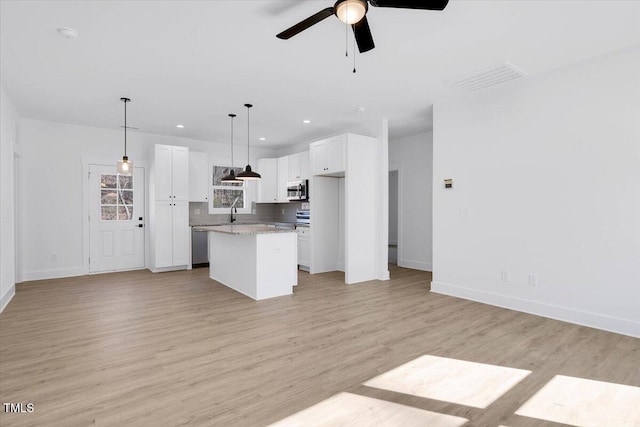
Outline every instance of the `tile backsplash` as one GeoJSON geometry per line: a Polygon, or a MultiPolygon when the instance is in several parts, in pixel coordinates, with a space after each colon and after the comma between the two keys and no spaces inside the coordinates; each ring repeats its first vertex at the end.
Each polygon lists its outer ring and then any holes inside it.
{"type": "MultiPolygon", "coordinates": [[[[236,217],[239,222],[287,222],[292,223],[296,221],[295,213],[297,209],[301,209],[302,202],[275,203],[271,204],[259,203],[252,203],[252,214],[236,214],[236,217]]],[[[189,202],[189,225],[210,225],[224,223],[228,223],[230,219],[230,213],[224,214],[208,214],[208,206],[206,202],[189,202]],[[199,214],[195,214],[196,210],[199,210],[199,214]]]]}

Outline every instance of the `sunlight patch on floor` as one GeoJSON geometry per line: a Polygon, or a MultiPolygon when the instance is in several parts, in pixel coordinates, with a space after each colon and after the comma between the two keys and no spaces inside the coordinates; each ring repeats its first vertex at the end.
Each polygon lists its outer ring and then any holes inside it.
{"type": "Polygon", "coordinates": [[[557,375],[524,404],[516,413],[518,415],[577,426],[587,427],[594,426],[613,426],[617,427],[634,426],[640,426],[640,387],[631,386],[572,377],[557,375]]]}
{"type": "Polygon", "coordinates": [[[428,355],[424,355],[399,367],[387,372],[364,383],[364,385],[411,395],[480,408],[485,408],[504,394],[528,375],[530,371],[499,366],[428,355]]]}
{"type": "Polygon", "coordinates": [[[271,425],[270,427],[349,426],[370,427],[422,427],[426,426],[437,427],[459,427],[466,423],[467,419],[454,416],[441,414],[378,399],[349,393],[340,393],[319,403],[271,425]]]}

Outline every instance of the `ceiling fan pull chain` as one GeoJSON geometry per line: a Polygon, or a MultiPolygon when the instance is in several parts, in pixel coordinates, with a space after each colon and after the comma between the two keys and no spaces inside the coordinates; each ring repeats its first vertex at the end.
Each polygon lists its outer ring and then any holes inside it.
{"type": "Polygon", "coordinates": [[[353,47],[353,60],[354,64],[353,73],[356,73],[356,57],[355,48],[356,44],[355,42],[355,38],[354,36],[353,47]]]}
{"type": "Polygon", "coordinates": [[[345,24],[345,57],[348,57],[348,33],[349,25],[347,24],[345,24]]]}

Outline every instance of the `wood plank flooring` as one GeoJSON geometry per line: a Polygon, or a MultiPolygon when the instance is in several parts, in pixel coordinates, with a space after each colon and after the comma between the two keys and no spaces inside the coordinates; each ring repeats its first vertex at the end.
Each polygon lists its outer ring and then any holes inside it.
{"type": "Polygon", "coordinates": [[[207,269],[157,274],[140,271],[31,282],[18,285],[15,298],[0,316],[0,401],[34,403],[34,413],[0,413],[1,426],[146,426],[262,426],[275,422],[343,392],[380,399],[470,420],[465,426],[560,426],[514,413],[556,374],[640,387],[640,340],[429,292],[430,273],[393,267],[390,281],[345,285],[343,273],[310,274],[301,271],[294,295],[256,302],[209,279],[207,269]],[[424,355],[436,356],[532,371],[529,375],[487,408],[478,408],[366,386],[364,382],[424,355]]]}

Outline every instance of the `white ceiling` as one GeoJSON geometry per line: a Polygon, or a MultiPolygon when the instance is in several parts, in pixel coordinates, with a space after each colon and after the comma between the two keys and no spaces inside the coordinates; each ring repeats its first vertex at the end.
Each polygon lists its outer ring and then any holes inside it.
{"type": "Polygon", "coordinates": [[[276,147],[303,142],[346,131],[354,131],[387,117],[394,135],[430,128],[432,105],[443,97],[462,96],[442,83],[448,79],[509,60],[530,76],[580,60],[640,43],[640,1],[470,1],[452,0],[444,12],[370,8],[368,18],[377,48],[356,56],[358,73],[352,74],[353,56],[345,58],[345,26],[332,17],[285,42],[274,35],[325,7],[333,5],[333,0],[246,1],[1,1],[1,68],[3,85],[24,117],[117,129],[122,125],[122,96],[130,97],[129,123],[145,132],[221,142],[229,142],[229,113],[237,113],[236,144],[246,140],[246,112],[242,104],[251,102],[251,144],[276,147]],[[55,32],[58,27],[72,27],[80,32],[77,40],[67,40],[55,32]],[[304,126],[302,119],[310,119],[313,123],[304,126]],[[367,108],[364,113],[355,111],[360,106],[367,108]],[[184,129],[174,127],[182,122],[184,129]]]}

